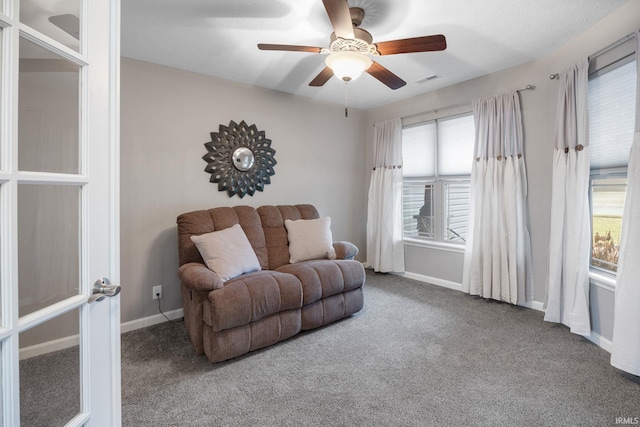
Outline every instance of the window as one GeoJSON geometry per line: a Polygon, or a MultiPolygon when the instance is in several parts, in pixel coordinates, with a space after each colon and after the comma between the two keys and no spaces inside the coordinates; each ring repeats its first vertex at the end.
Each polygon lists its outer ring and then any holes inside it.
{"type": "Polygon", "coordinates": [[[614,274],[617,269],[627,178],[627,167],[629,154],[633,139],[635,116],[636,64],[632,56],[627,55],[622,59],[611,62],[600,68],[590,70],[589,87],[589,129],[591,168],[590,187],[592,246],[591,267],[599,271],[614,274]]]}
{"type": "Polygon", "coordinates": [[[475,131],[473,117],[470,113],[460,116],[448,117],[405,127],[402,134],[403,154],[403,225],[405,238],[411,238],[462,243],[466,242],[469,210],[470,176],[473,158],[475,131]]]}

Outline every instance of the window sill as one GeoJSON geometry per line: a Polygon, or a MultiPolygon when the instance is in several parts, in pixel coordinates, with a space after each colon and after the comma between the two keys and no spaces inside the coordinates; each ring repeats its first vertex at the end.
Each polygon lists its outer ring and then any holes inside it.
{"type": "Polygon", "coordinates": [[[590,283],[603,289],[605,289],[615,293],[616,287],[616,280],[615,276],[609,275],[610,274],[601,273],[591,268],[589,275],[590,283]]]}
{"type": "Polygon", "coordinates": [[[465,253],[465,244],[447,242],[441,241],[412,238],[404,238],[404,244],[411,246],[427,248],[440,250],[458,253],[465,253]]]}

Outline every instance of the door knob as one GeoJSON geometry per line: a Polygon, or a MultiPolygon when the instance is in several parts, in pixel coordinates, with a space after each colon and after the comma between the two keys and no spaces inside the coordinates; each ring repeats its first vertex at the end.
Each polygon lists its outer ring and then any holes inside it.
{"type": "Polygon", "coordinates": [[[111,285],[109,279],[105,278],[101,278],[94,283],[92,294],[88,299],[88,303],[91,303],[102,300],[106,297],[112,297],[117,295],[120,293],[121,287],[118,285],[111,285]]]}

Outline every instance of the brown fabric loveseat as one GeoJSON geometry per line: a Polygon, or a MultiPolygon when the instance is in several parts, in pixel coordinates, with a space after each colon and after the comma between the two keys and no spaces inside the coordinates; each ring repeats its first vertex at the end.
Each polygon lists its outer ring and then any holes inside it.
{"type": "Polygon", "coordinates": [[[290,206],[263,206],[257,209],[248,206],[222,207],[185,213],[177,217],[178,231],[179,271],[186,327],[197,354],[205,353],[211,362],[227,360],[273,344],[296,335],[301,331],[317,328],[358,312],[363,306],[364,268],[360,262],[353,260],[359,249],[347,242],[333,242],[337,259],[321,259],[290,263],[288,235],[284,220],[316,219],[320,216],[313,205],[290,206]],[[213,271],[207,267],[191,237],[226,229],[240,224],[259,262],[261,270],[240,275],[225,282],[213,271]]]}

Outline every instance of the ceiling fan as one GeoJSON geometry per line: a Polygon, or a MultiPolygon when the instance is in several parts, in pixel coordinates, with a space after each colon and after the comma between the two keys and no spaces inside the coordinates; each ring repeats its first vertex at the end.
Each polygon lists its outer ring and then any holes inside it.
{"type": "Polygon", "coordinates": [[[374,43],[372,35],[360,27],[365,14],[362,8],[354,7],[350,8],[346,0],[322,0],[335,32],[331,35],[329,48],[278,44],[257,44],[260,50],[290,51],[319,53],[328,55],[325,61],[326,66],[308,85],[313,86],[322,86],[334,75],[344,81],[348,82],[358,77],[362,72],[366,72],[394,90],[406,85],[405,81],[371,58],[376,56],[418,52],[441,51],[446,49],[446,38],[442,35],[433,35],[374,43]]]}

